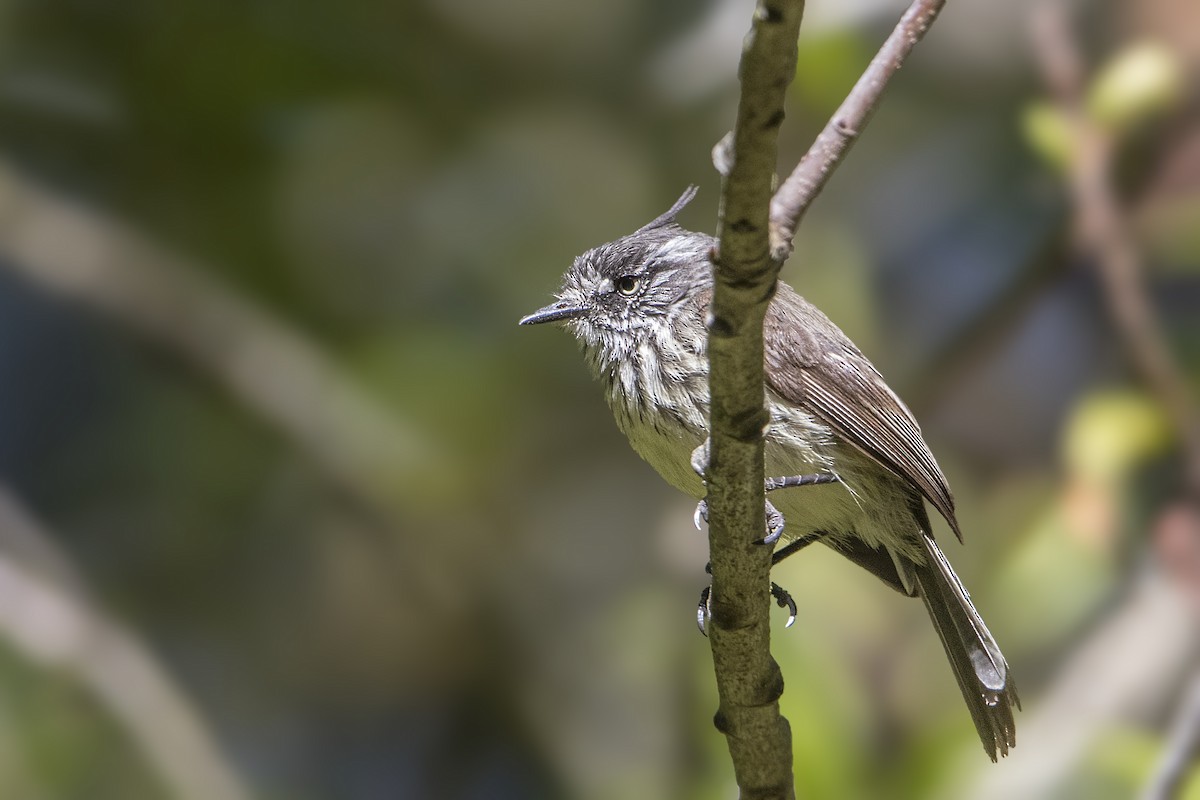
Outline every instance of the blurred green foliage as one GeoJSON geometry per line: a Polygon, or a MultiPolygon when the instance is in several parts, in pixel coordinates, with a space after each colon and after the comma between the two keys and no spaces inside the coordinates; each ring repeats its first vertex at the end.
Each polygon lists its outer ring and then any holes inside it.
{"type": "MultiPolygon", "coordinates": [[[[703,187],[684,224],[713,229],[718,189],[708,152],[733,121],[736,57],[750,6],[730,28],[693,3],[285,2],[0,2],[0,156],[32,184],[49,188],[111,227],[157,243],[292,330],[438,454],[382,504],[346,489],[315,458],[194,360],[81,298],[67,299],[26,273],[0,269],[0,478],[39,516],[94,590],[94,602],[138,632],[197,707],[228,761],[261,798],[723,798],[733,791],[723,739],[710,725],[715,703],[706,643],[690,623],[707,553],[687,505],[629,451],[566,335],[517,329],[516,319],[544,303],[573,255],[646,222],[692,181],[703,187]],[[668,61],[691,46],[700,61],[668,61]]],[[[939,377],[938,355],[999,304],[1030,263],[1069,223],[1061,181],[1023,141],[1021,117],[1039,93],[1023,55],[1024,13],[1017,4],[980,23],[980,3],[947,9],[804,226],[784,275],[853,336],[914,408],[956,492],[968,546],[946,548],[1009,656],[1031,710],[1077,639],[1104,614],[1147,549],[1155,506],[1174,484],[1172,441],[1150,399],[1124,391],[1131,382],[1088,270],[1064,269],[1013,309],[934,398],[920,392],[939,377]]],[[[984,770],[1018,770],[1022,750],[996,768],[985,761],[924,611],[823,549],[792,560],[778,574],[802,607],[796,627],[776,632],[801,797],[963,797],[984,770]]],[[[165,797],[147,755],[69,674],[37,668],[14,647],[0,648],[0,798],[165,797]]],[[[1152,257],[1163,315],[1194,386],[1200,373],[1200,242],[1193,234],[1200,170],[1157,193],[1154,168],[1196,133],[1195,113],[1184,110],[1174,140],[1150,149],[1135,220],[1152,257]]],[[[780,163],[794,163],[873,53],[894,15],[883,8],[805,27],[780,163]]],[[[1157,762],[1164,723],[1107,731],[1076,774],[1081,797],[1129,796],[1157,762]]],[[[1094,3],[1096,47],[1124,39],[1128,15],[1094,3]]],[[[231,359],[258,343],[230,342],[231,359]]]]}

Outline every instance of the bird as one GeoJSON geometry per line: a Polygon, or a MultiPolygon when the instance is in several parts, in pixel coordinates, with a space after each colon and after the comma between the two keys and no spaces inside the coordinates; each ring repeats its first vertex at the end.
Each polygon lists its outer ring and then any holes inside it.
{"type": "MultiPolygon", "coordinates": [[[[782,281],[777,281],[764,321],[765,403],[769,419],[764,435],[764,461],[769,491],[767,541],[776,563],[815,542],[833,549],[906,596],[922,598],[986,752],[993,762],[1016,745],[1013,708],[1021,705],[1006,659],[934,537],[926,502],[934,508],[963,541],[951,490],[912,413],[868,359],[828,317],[782,281]]],[[[709,432],[707,320],[713,291],[713,260],[718,241],[710,235],[682,228],[675,218],[697,193],[693,185],[666,212],[630,234],[592,248],[573,260],[554,302],[520,319],[520,325],[559,323],[575,336],[593,373],[599,380],[618,426],[637,453],[671,485],[703,503],[706,490],[702,475],[709,432]]]]}

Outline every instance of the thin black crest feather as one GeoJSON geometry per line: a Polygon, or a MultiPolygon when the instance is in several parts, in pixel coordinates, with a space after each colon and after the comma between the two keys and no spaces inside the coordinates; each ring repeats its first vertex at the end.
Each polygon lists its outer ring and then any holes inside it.
{"type": "Polygon", "coordinates": [[[636,231],[635,234],[652,230],[674,222],[678,213],[692,201],[698,192],[698,187],[690,184],[670,209],[636,231]]]}

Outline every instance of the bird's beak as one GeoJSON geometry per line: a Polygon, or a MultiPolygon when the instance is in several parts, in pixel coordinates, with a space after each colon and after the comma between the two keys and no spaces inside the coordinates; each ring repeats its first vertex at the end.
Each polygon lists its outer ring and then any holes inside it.
{"type": "Polygon", "coordinates": [[[573,319],[582,314],[587,309],[572,304],[565,300],[561,299],[524,317],[519,321],[519,325],[532,325],[573,319]]]}

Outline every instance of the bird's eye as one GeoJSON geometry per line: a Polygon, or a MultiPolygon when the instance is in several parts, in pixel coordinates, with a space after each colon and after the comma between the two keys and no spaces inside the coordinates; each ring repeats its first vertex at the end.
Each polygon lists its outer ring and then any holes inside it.
{"type": "Polygon", "coordinates": [[[624,275],[617,279],[615,285],[618,292],[625,296],[633,295],[637,290],[640,284],[640,279],[634,275],[624,275]]]}

